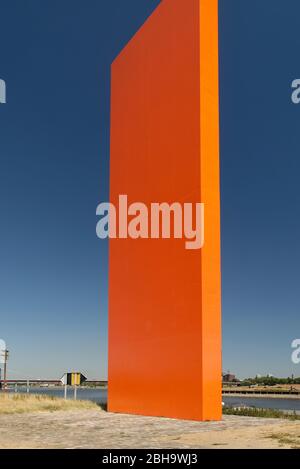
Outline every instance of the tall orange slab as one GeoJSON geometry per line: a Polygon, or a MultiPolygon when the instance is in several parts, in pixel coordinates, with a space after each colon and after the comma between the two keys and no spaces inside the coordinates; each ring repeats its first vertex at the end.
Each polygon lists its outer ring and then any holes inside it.
{"type": "Polygon", "coordinates": [[[198,420],[217,420],[221,418],[221,341],[219,153],[218,50],[218,0],[164,0],[112,64],[110,200],[117,205],[119,194],[127,194],[129,203],[142,202],[148,205],[152,202],[205,203],[205,244],[201,250],[186,250],[182,239],[111,239],[109,249],[109,370],[108,407],[110,411],[198,420]]]}

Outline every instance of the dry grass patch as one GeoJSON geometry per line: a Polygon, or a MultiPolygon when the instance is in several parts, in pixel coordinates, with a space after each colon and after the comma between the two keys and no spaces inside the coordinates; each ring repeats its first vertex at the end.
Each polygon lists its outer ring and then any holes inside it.
{"type": "Polygon", "coordinates": [[[39,395],[11,394],[0,394],[0,414],[28,413],[29,412],[43,412],[48,411],[52,412],[57,411],[86,410],[95,410],[100,408],[96,404],[90,401],[74,400],[66,400],[51,396],[39,395]]]}
{"type": "Polygon", "coordinates": [[[291,447],[293,449],[300,449],[300,434],[296,435],[297,434],[293,435],[289,433],[273,433],[266,437],[275,440],[277,440],[280,445],[283,446],[287,445],[291,447]]]}

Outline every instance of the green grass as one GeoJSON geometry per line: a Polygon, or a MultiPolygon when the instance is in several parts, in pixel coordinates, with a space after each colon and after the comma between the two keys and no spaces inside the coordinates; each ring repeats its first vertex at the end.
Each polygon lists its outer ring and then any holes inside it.
{"type": "Polygon", "coordinates": [[[279,410],[273,409],[246,408],[238,408],[238,409],[230,407],[223,407],[223,414],[226,415],[248,416],[250,417],[273,418],[277,418],[295,421],[300,419],[300,415],[295,414],[297,413],[288,414],[279,410]]]}

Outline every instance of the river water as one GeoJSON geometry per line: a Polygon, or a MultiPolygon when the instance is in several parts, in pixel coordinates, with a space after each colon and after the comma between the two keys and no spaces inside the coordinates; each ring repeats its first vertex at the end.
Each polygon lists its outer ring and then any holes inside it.
{"type": "Polygon", "coordinates": [[[223,401],[226,406],[233,407],[237,407],[243,405],[250,407],[273,409],[279,410],[290,411],[295,411],[300,414],[300,399],[272,398],[249,397],[239,396],[230,397],[228,396],[223,396],[223,401]]]}
{"type": "MultiPolygon", "coordinates": [[[[300,399],[269,398],[258,398],[239,396],[230,397],[228,396],[223,396],[223,401],[226,406],[236,407],[243,405],[259,408],[265,408],[283,410],[300,412],[300,399]]],[[[104,405],[107,401],[107,389],[91,388],[77,388],[77,399],[90,400],[104,405]]],[[[50,395],[58,397],[64,397],[64,387],[59,387],[47,388],[31,387],[30,393],[50,395]]],[[[74,394],[73,388],[68,388],[68,398],[72,399],[74,394]]],[[[18,392],[26,392],[26,388],[22,387],[18,387],[18,392]]],[[[10,389],[9,392],[14,392],[14,389],[10,389]]]]}

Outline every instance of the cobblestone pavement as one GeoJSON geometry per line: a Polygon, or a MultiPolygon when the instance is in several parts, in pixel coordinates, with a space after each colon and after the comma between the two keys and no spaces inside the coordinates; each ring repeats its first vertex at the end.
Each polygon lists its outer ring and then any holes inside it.
{"type": "Polygon", "coordinates": [[[113,414],[100,410],[82,411],[4,415],[0,415],[0,448],[108,448],[173,448],[237,448],[241,447],[256,448],[293,447],[292,443],[288,444],[285,437],[285,444],[279,444],[280,435],[289,435],[292,439],[298,431],[300,439],[300,422],[292,422],[275,419],[267,419],[231,416],[225,416],[223,422],[196,422],[118,414],[113,414]]]}

